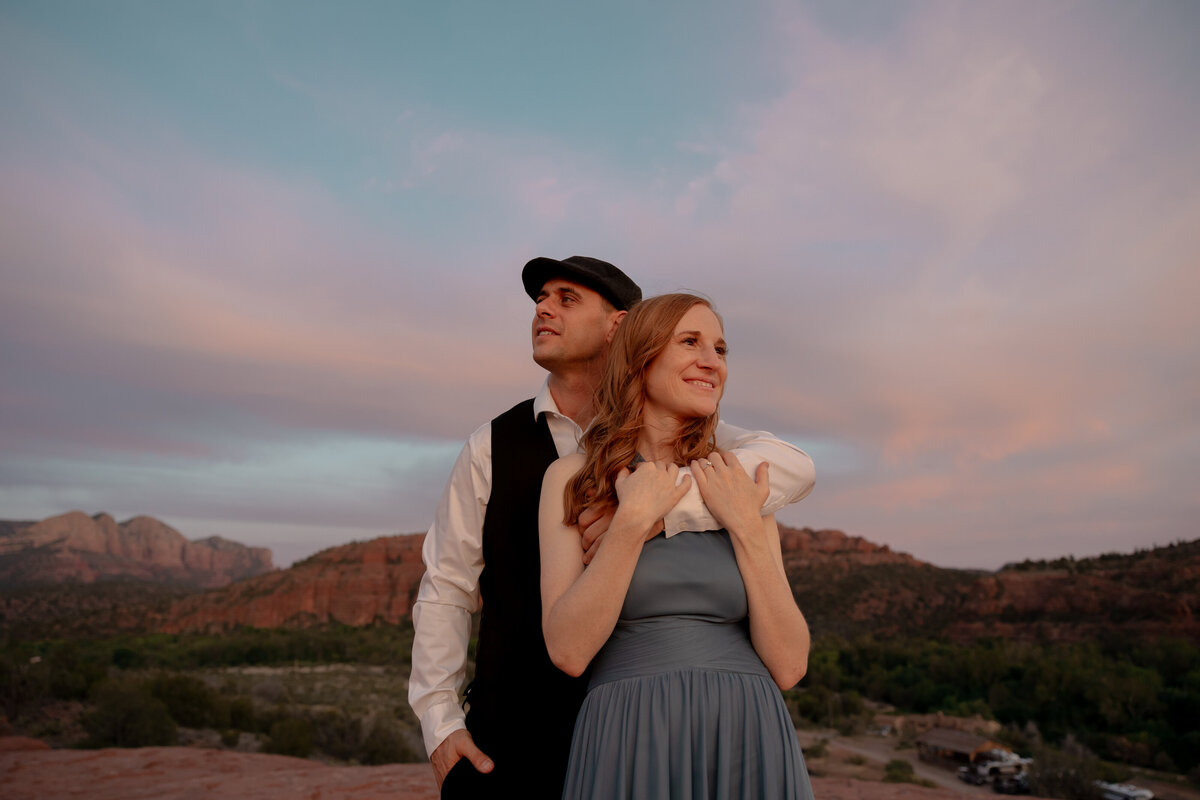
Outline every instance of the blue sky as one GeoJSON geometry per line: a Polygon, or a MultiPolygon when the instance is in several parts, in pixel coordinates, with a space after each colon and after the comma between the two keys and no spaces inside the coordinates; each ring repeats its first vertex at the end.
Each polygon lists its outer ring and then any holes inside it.
{"type": "Polygon", "coordinates": [[[158,516],[191,538],[217,534],[273,549],[280,564],[343,541],[425,529],[460,443],[481,422],[534,392],[542,376],[529,357],[530,302],[520,290],[519,269],[531,256],[595,255],[623,266],[650,294],[686,288],[708,293],[724,315],[733,352],[724,418],[781,435],[811,451],[819,471],[815,493],[779,515],[786,524],[838,528],[942,565],[994,568],[1009,560],[1145,548],[1199,535],[1200,494],[1190,484],[1200,462],[1200,224],[1200,6],[1158,2],[602,3],[300,3],[0,2],[0,519],[35,519],[72,509],[158,516]]]}

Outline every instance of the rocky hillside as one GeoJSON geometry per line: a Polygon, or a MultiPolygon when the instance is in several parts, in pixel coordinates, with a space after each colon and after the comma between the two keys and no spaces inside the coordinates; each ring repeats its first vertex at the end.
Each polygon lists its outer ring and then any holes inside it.
{"type": "MultiPolygon", "coordinates": [[[[424,568],[419,555],[425,534],[411,534],[383,538],[328,549],[286,570],[180,601],[168,614],[162,628],[170,633],[187,630],[221,630],[240,625],[260,627],[313,625],[334,622],[358,626],[376,621],[396,623],[408,618],[424,568]]],[[[836,564],[849,568],[876,565],[924,565],[909,556],[837,531],[782,529],[789,570],[803,576],[806,563],[836,564]]]]}
{"type": "MultiPolygon", "coordinates": [[[[1127,555],[1113,554],[1082,560],[1066,559],[1010,565],[995,573],[940,568],[863,542],[848,538],[835,552],[822,552],[819,547],[787,547],[788,531],[785,535],[785,562],[796,597],[816,635],[831,633],[847,636],[942,636],[961,641],[990,637],[1031,640],[1077,641],[1112,635],[1127,637],[1176,635],[1200,641],[1200,539],[1127,555]]],[[[837,533],[802,531],[803,537],[821,539],[837,533]]]]}
{"type": "Polygon", "coordinates": [[[1200,539],[1128,554],[1111,554],[1080,560],[1069,558],[1048,562],[1023,562],[975,579],[965,594],[951,633],[960,638],[975,638],[982,635],[1070,640],[1128,632],[1156,636],[1182,636],[1200,640],[1200,539]]]}
{"type": "Polygon", "coordinates": [[[238,626],[262,627],[305,626],[334,622],[357,626],[378,621],[396,623],[409,617],[424,568],[419,554],[425,534],[391,536],[327,549],[288,569],[264,575],[218,590],[185,598],[172,607],[161,627],[168,632],[191,631],[218,631],[238,626]]]}
{"type": "Polygon", "coordinates": [[[851,637],[864,634],[886,637],[940,630],[952,621],[961,604],[962,593],[978,578],[978,574],[966,571],[940,568],[838,531],[782,530],[783,556],[794,594],[815,636],[835,634],[851,637]]]}
{"type": "Polygon", "coordinates": [[[166,612],[176,601],[198,591],[193,588],[128,579],[112,579],[89,584],[63,583],[21,587],[0,592],[0,640],[7,636],[15,640],[56,638],[85,638],[102,637],[122,633],[142,633],[159,628],[166,612]]]}
{"type": "Polygon", "coordinates": [[[149,516],[139,516],[118,524],[108,513],[91,516],[77,510],[37,522],[0,522],[0,590],[43,584],[84,584],[113,579],[130,579],[200,588],[218,587],[273,570],[270,550],[254,548],[216,537],[191,541],[169,526],[149,516]]]}
{"type": "MultiPolygon", "coordinates": [[[[796,597],[816,635],[949,637],[957,640],[996,637],[1073,642],[1112,634],[1129,637],[1169,635],[1200,639],[1200,540],[1124,555],[1015,564],[996,572],[944,569],[837,530],[791,529],[781,529],[785,563],[796,597]]],[[[424,533],[388,537],[331,548],[285,570],[270,572],[200,594],[148,597],[140,605],[127,589],[79,604],[78,624],[100,631],[146,629],[178,631],[218,631],[238,627],[302,627],[332,623],[363,625],[374,622],[399,623],[409,618],[423,568],[419,557],[424,533]]],[[[0,621],[39,617],[37,610],[59,599],[28,593],[0,597],[0,621]]],[[[24,537],[40,523],[16,531],[24,537]]],[[[103,514],[94,521],[103,529],[103,514]]]]}

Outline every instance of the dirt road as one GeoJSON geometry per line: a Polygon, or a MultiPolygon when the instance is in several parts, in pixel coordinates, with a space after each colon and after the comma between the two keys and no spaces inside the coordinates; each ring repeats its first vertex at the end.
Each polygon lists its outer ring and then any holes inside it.
{"type": "Polygon", "coordinates": [[[808,731],[797,731],[802,747],[808,747],[819,739],[826,739],[831,752],[841,751],[859,755],[881,766],[894,759],[904,760],[911,764],[917,777],[929,780],[939,786],[959,793],[973,795],[983,794],[990,796],[994,795],[989,785],[979,786],[968,784],[958,779],[955,772],[923,762],[918,757],[915,748],[895,749],[895,738],[873,736],[860,736],[848,737],[839,735],[835,729],[808,731]]]}

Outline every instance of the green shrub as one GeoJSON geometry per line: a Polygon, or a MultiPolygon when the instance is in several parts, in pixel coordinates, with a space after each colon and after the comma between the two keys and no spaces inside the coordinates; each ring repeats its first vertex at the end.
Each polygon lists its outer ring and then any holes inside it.
{"type": "Polygon", "coordinates": [[[278,722],[291,718],[291,713],[288,706],[255,704],[254,711],[252,732],[258,732],[269,736],[273,726],[278,722]]]}
{"type": "Polygon", "coordinates": [[[859,715],[854,717],[843,717],[838,720],[835,727],[840,735],[849,737],[859,735],[865,730],[866,726],[865,719],[859,715]]]}
{"type": "Polygon", "coordinates": [[[1155,770],[1167,772],[1177,772],[1178,768],[1173,759],[1167,753],[1159,752],[1154,757],[1153,766],[1155,770]]]}
{"type": "Polygon", "coordinates": [[[253,732],[255,728],[255,716],[253,703],[249,698],[238,696],[229,701],[229,726],[239,731],[253,732]]]}
{"type": "Polygon", "coordinates": [[[127,646],[119,646],[113,650],[112,657],[112,664],[120,669],[142,668],[146,666],[146,660],[144,654],[127,646]]]}
{"type": "Polygon", "coordinates": [[[892,759],[885,764],[884,771],[885,774],[883,780],[886,782],[898,783],[902,782],[907,783],[912,782],[915,776],[912,764],[905,760],[901,759],[892,759]]]}
{"type": "Polygon", "coordinates": [[[192,676],[181,674],[159,673],[150,684],[151,693],[166,705],[168,711],[177,724],[194,728],[225,728],[230,726],[230,711],[229,704],[201,680],[192,676]]]}
{"type": "Polygon", "coordinates": [[[951,716],[964,717],[978,716],[986,720],[991,720],[995,718],[992,710],[988,703],[982,699],[976,697],[975,699],[958,702],[943,710],[951,716]]]}
{"type": "Polygon", "coordinates": [[[264,752],[276,754],[307,758],[313,750],[313,729],[307,720],[293,717],[277,721],[271,726],[268,743],[263,747],[264,752]]]}
{"type": "Polygon", "coordinates": [[[362,746],[359,759],[361,764],[374,765],[394,763],[408,763],[421,760],[404,739],[401,729],[395,722],[384,714],[376,715],[376,717],[362,746]]]}
{"type": "Polygon", "coordinates": [[[861,766],[867,764],[867,757],[857,754],[853,754],[845,758],[845,763],[857,766],[861,766]]]}
{"type": "Polygon", "coordinates": [[[1102,777],[1101,762],[1092,754],[1068,737],[1062,750],[1046,746],[1036,749],[1030,770],[1030,785],[1034,795],[1062,798],[1069,800],[1095,800],[1099,795],[1094,782],[1102,777]]]}
{"type": "Polygon", "coordinates": [[[362,721],[347,714],[343,711],[322,713],[312,718],[313,743],[319,749],[336,758],[348,760],[356,757],[363,742],[362,721]]]}
{"type": "Polygon", "coordinates": [[[286,697],[287,692],[281,680],[276,677],[271,677],[258,682],[252,689],[255,699],[269,703],[281,703],[286,697]]]}
{"type": "Polygon", "coordinates": [[[828,747],[828,739],[822,738],[812,743],[807,747],[802,749],[804,754],[807,758],[822,758],[827,755],[828,747]]]}
{"type": "Polygon", "coordinates": [[[803,721],[821,724],[833,717],[832,709],[835,704],[834,693],[829,689],[820,685],[815,685],[810,688],[789,690],[785,696],[795,726],[800,727],[803,721]]]}
{"type": "Polygon", "coordinates": [[[235,729],[227,729],[221,732],[221,742],[226,747],[236,747],[240,740],[241,732],[235,729]]]}
{"type": "Polygon", "coordinates": [[[18,718],[26,707],[41,703],[48,698],[49,689],[45,671],[37,669],[37,665],[30,664],[27,656],[23,654],[16,655],[0,654],[0,711],[10,720],[18,718]]]}
{"type": "Polygon", "coordinates": [[[94,691],[95,709],[83,716],[82,723],[89,736],[85,745],[89,747],[135,747],[173,745],[176,740],[176,726],[163,702],[155,698],[143,683],[125,679],[103,681],[94,691]]]}
{"type": "Polygon", "coordinates": [[[105,651],[103,658],[99,652],[91,652],[100,649],[95,645],[88,646],[74,642],[58,642],[49,647],[39,666],[46,674],[49,685],[49,691],[54,697],[65,700],[81,700],[87,697],[94,686],[106,677],[108,664],[111,660],[105,651]]]}

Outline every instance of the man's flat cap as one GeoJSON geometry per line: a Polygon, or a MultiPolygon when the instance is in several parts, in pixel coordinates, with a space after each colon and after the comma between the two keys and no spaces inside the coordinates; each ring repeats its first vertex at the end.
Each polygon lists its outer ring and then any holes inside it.
{"type": "Polygon", "coordinates": [[[598,259],[576,255],[562,260],[540,257],[527,262],[522,273],[522,281],[527,294],[536,301],[546,281],[556,277],[568,279],[594,290],[603,296],[619,310],[627,310],[642,299],[641,288],[614,265],[598,259]]]}

